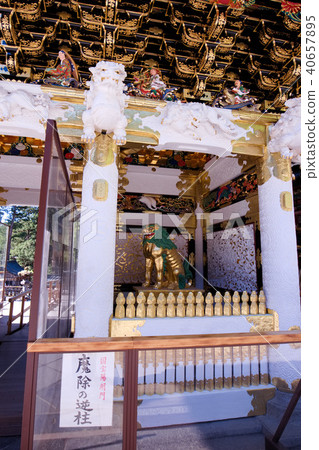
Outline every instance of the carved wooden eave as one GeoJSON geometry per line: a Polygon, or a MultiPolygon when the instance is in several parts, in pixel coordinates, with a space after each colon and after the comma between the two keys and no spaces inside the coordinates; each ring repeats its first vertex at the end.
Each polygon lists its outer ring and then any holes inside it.
{"type": "Polygon", "coordinates": [[[15,5],[15,9],[19,17],[20,18],[29,21],[36,21],[40,19],[42,11],[41,6],[41,1],[37,1],[39,2],[26,3],[28,2],[16,2],[15,5]]]}
{"type": "Polygon", "coordinates": [[[261,65],[260,62],[259,62],[255,60],[253,55],[250,53],[249,55],[248,70],[252,75],[255,75],[259,70],[261,65]]]}
{"type": "Polygon", "coordinates": [[[189,0],[189,5],[196,11],[205,11],[205,12],[210,10],[211,6],[210,2],[208,2],[205,0],[189,0]]]}
{"type": "Polygon", "coordinates": [[[180,30],[179,29],[183,22],[183,16],[179,11],[175,11],[174,7],[173,2],[170,1],[169,0],[167,12],[168,10],[170,17],[170,22],[173,27],[178,30],[180,30]]]}
{"type": "MultiPolygon", "coordinates": [[[[266,46],[271,42],[272,38],[271,31],[265,25],[265,21],[263,20],[260,21],[261,27],[261,28],[259,32],[259,39],[261,43],[265,46],[266,46]]],[[[260,28],[258,23],[258,25],[255,29],[260,28]]]]}
{"type": "Polygon", "coordinates": [[[8,8],[2,8],[0,22],[0,30],[2,33],[3,37],[7,44],[8,45],[16,45],[16,38],[17,40],[16,33],[14,27],[14,21],[18,20],[17,19],[16,16],[16,12],[14,9],[8,8]]]}
{"type": "Polygon", "coordinates": [[[220,35],[224,29],[224,28],[226,24],[226,17],[224,13],[220,13],[218,9],[217,5],[214,5],[214,9],[215,15],[211,25],[210,26],[208,30],[208,34],[207,39],[210,40],[217,40],[220,35]]]}
{"type": "Polygon", "coordinates": [[[287,64],[283,69],[283,73],[281,77],[280,78],[280,83],[285,86],[290,86],[296,82],[297,80],[301,75],[301,62],[300,58],[293,57],[287,64]]]}
{"type": "Polygon", "coordinates": [[[194,61],[189,62],[187,58],[182,58],[176,55],[175,59],[176,69],[175,68],[177,75],[178,75],[184,78],[191,78],[195,75],[196,71],[196,66],[194,61]]]}
{"type": "Polygon", "coordinates": [[[199,71],[202,72],[207,73],[212,66],[213,63],[215,59],[215,51],[216,45],[205,42],[203,47],[204,49],[204,53],[202,58],[199,64],[199,71]]]}
{"type": "Polygon", "coordinates": [[[272,60],[280,63],[285,62],[291,58],[293,52],[292,48],[284,48],[283,43],[279,43],[276,39],[272,39],[271,43],[271,47],[269,53],[272,60]]]}
{"type": "Polygon", "coordinates": [[[20,41],[21,47],[21,51],[26,55],[38,56],[42,55],[45,51],[45,40],[47,39],[47,35],[40,36],[33,35],[33,39],[30,35],[30,39],[21,39],[20,41]]]}
{"type": "Polygon", "coordinates": [[[195,48],[199,48],[202,44],[205,37],[203,33],[195,31],[194,31],[193,27],[188,27],[183,21],[182,26],[182,42],[187,46],[195,48]]]}
{"type": "Polygon", "coordinates": [[[209,72],[209,80],[211,81],[218,80],[224,76],[227,68],[228,64],[218,62],[218,64],[216,61],[215,67],[212,67],[209,72]]]}
{"type": "MultiPolygon", "coordinates": [[[[184,152],[186,165],[191,169],[190,175],[194,174],[195,169],[202,170],[208,158],[213,156],[218,142],[235,156],[259,157],[264,155],[268,137],[268,127],[279,119],[279,114],[264,114],[246,111],[227,111],[226,122],[232,117],[231,121],[235,126],[246,130],[246,136],[227,141],[219,135],[217,119],[217,128],[211,128],[212,134],[206,138],[205,133],[187,141],[184,130],[176,139],[175,127],[170,128],[171,123],[168,119],[168,129],[162,131],[168,136],[167,145],[160,145],[162,141],[161,121],[167,116],[160,114],[175,103],[136,97],[126,97],[127,103],[125,113],[128,123],[126,127],[126,144],[120,147],[120,158],[122,162],[127,154],[138,152],[139,156],[139,164],[156,166],[163,163],[171,151],[169,141],[174,145],[180,142],[184,148],[177,151],[184,152]],[[148,123],[145,119],[151,119],[148,123]]],[[[83,131],[82,115],[85,110],[84,92],[80,90],[61,87],[27,85],[21,83],[21,88],[35,95],[42,91],[50,101],[50,110],[54,112],[63,150],[73,144],[80,144],[83,131]]],[[[3,122],[2,128],[4,135],[0,141],[1,150],[5,145],[8,152],[11,143],[17,141],[21,123],[27,123],[23,118],[29,112],[23,112],[24,116],[18,117],[14,128],[10,129],[10,124],[3,122]]],[[[34,154],[38,158],[43,155],[44,137],[45,126],[44,121],[40,127],[30,133],[25,127],[23,132],[32,146],[34,154]]],[[[75,195],[81,195],[84,161],[75,161],[69,165],[70,179],[75,195]]],[[[201,118],[205,123],[203,129],[201,121],[196,122],[196,108],[193,121],[195,133],[199,130],[204,130],[206,126],[211,126],[211,122],[207,121],[205,115],[201,118]]],[[[123,178],[121,186],[125,189],[125,174],[128,166],[126,161],[125,165],[120,167],[120,173],[123,178]]],[[[214,112],[212,107],[210,111],[204,110],[209,114],[215,115],[224,112],[220,109],[214,112]]],[[[189,109],[192,105],[182,104],[182,108],[189,109]]],[[[32,119],[29,124],[33,126],[32,119]]],[[[221,135],[226,132],[221,130],[221,135]]]]}
{"type": "Polygon", "coordinates": [[[278,82],[276,78],[274,73],[263,73],[260,69],[258,73],[259,74],[259,78],[257,82],[259,86],[263,89],[267,90],[271,90],[275,89],[278,85],[278,82]]]}
{"type": "Polygon", "coordinates": [[[200,98],[204,93],[206,86],[206,81],[209,76],[208,74],[196,74],[195,79],[195,84],[193,89],[193,93],[195,97],[200,98]]]}
{"type": "MultiPolygon", "coordinates": [[[[219,93],[220,86],[231,87],[230,82],[238,77],[263,107],[276,97],[273,75],[287,73],[291,67],[287,65],[291,59],[300,57],[300,33],[298,29],[300,10],[298,4],[282,6],[280,1],[248,0],[244,2],[197,0],[181,1],[142,0],[138,2],[131,0],[72,0],[65,2],[34,0],[30,2],[16,2],[1,0],[0,5],[0,29],[2,41],[0,45],[0,64],[7,66],[9,80],[17,76],[33,81],[42,79],[45,68],[52,67],[53,61],[57,61],[58,48],[65,49],[73,58],[84,86],[90,75],[89,67],[104,59],[123,63],[126,67],[128,84],[132,82],[136,73],[148,67],[151,60],[159,68],[168,87],[175,87],[181,99],[184,88],[198,92],[198,76],[207,74],[203,96],[198,97],[199,101],[208,103],[213,101],[219,93]],[[187,82],[192,78],[191,85],[187,82]]],[[[300,90],[293,87],[289,95],[296,96],[300,90]]]]}
{"type": "Polygon", "coordinates": [[[81,24],[86,30],[91,31],[100,31],[100,33],[102,29],[103,19],[102,15],[92,14],[83,9],[81,5],[77,5],[78,9],[79,17],[80,15],[81,24]]]}
{"type": "Polygon", "coordinates": [[[167,61],[172,62],[175,58],[176,54],[175,53],[175,49],[171,43],[164,38],[163,37],[163,41],[164,55],[167,60],[167,61]]]}

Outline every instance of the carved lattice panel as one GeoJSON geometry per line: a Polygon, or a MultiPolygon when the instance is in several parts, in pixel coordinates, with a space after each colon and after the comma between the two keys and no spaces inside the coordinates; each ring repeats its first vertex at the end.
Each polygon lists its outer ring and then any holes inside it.
{"type": "Polygon", "coordinates": [[[254,229],[254,224],[247,225],[211,233],[207,234],[207,244],[208,278],[210,284],[215,287],[241,291],[248,291],[257,290],[257,282],[256,259],[254,229]]]}

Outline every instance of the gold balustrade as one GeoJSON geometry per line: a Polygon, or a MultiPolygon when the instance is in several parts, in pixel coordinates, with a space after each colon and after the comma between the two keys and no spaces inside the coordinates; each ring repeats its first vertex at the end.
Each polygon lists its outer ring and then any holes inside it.
{"type": "Polygon", "coordinates": [[[250,295],[245,291],[241,294],[236,291],[231,295],[227,290],[223,296],[220,292],[216,292],[214,296],[210,291],[204,296],[201,291],[189,292],[186,296],[184,292],[173,293],[175,292],[164,293],[159,291],[148,293],[146,296],[143,292],[135,293],[131,292],[127,294],[126,299],[122,291],[116,296],[115,319],[132,318],[149,318],[200,317],[252,315],[267,315],[266,300],[265,293],[261,290],[258,295],[254,290],[250,295]]]}

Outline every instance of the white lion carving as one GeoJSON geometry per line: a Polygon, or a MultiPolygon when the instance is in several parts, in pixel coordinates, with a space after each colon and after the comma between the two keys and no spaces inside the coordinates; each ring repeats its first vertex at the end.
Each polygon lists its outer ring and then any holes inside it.
{"type": "Polygon", "coordinates": [[[245,135],[247,131],[241,128],[232,122],[233,118],[231,111],[208,106],[200,103],[186,103],[188,104],[176,102],[167,104],[163,112],[161,124],[177,132],[190,137],[196,140],[201,140],[204,135],[214,135],[219,134],[231,139],[237,139],[245,135]]]}
{"type": "Polygon", "coordinates": [[[31,94],[20,88],[9,92],[7,90],[0,86],[0,120],[4,121],[12,119],[15,116],[20,116],[26,113],[30,116],[30,113],[37,115],[40,123],[44,123],[48,119],[49,109],[49,96],[42,94],[31,94]]]}
{"type": "Polygon", "coordinates": [[[288,108],[271,130],[270,135],[270,140],[268,144],[268,148],[270,152],[276,152],[280,151],[283,157],[291,159],[294,164],[301,164],[301,98],[288,99],[285,104],[288,108]]]}
{"type": "Polygon", "coordinates": [[[123,82],[126,76],[125,68],[122,64],[106,61],[100,61],[94,68],[90,68],[92,75],[92,79],[87,83],[91,89],[85,93],[85,97],[86,111],[82,114],[83,126],[83,131],[82,140],[89,142],[95,140],[95,132],[100,132],[113,133],[113,138],[116,143],[123,145],[126,141],[126,133],[125,128],[127,124],[127,120],[124,114],[125,102],[126,97],[124,93],[125,86],[123,82]]]}

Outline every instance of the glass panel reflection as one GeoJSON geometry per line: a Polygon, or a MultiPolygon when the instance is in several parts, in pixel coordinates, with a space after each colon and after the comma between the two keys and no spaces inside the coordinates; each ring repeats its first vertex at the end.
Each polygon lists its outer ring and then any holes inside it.
{"type": "Polygon", "coordinates": [[[123,360],[123,354],[119,352],[100,352],[98,353],[76,353],[40,355],[38,368],[36,402],[33,449],[40,450],[47,448],[75,450],[97,448],[122,449],[123,398],[118,389],[118,385],[123,386],[123,374],[117,370],[116,361],[123,360]]]}
{"type": "Polygon", "coordinates": [[[5,273],[6,257],[7,253],[8,235],[9,228],[7,225],[0,223],[0,310],[2,307],[2,301],[6,300],[5,299],[4,297],[5,285],[5,273]]]}
{"type": "Polygon", "coordinates": [[[41,282],[37,338],[47,338],[70,337],[71,316],[74,312],[74,288],[77,252],[74,240],[76,221],[79,218],[64,169],[64,161],[59,157],[57,148],[53,148],[53,155],[51,159],[48,181],[48,195],[46,207],[46,220],[44,234],[44,242],[42,256],[41,282]]]}
{"type": "MultiPolygon", "coordinates": [[[[246,450],[261,450],[265,448],[265,435],[273,435],[300,379],[300,344],[269,345],[265,341],[265,345],[260,345],[186,349],[150,350],[139,352],[138,371],[138,434],[137,449],[161,448],[172,449],[193,448],[242,448],[246,450]],[[220,439],[226,440],[222,447],[220,439]]],[[[286,442],[300,442],[300,400],[283,437],[286,442]]]]}

